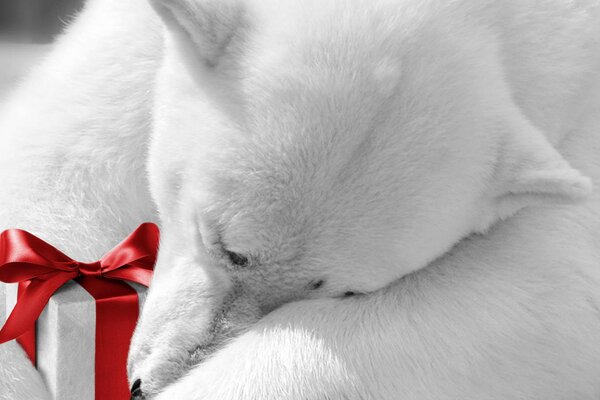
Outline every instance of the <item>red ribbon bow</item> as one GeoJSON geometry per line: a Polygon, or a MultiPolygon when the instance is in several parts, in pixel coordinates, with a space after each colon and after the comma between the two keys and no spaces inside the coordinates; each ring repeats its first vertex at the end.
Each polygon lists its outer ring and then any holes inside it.
{"type": "Polygon", "coordinates": [[[17,229],[6,230],[0,234],[0,281],[7,283],[28,283],[26,288],[20,293],[15,307],[0,332],[0,344],[18,337],[30,329],[37,319],[53,294],[67,282],[80,276],[88,276],[118,280],[126,280],[148,286],[152,276],[158,248],[159,234],[158,226],[151,223],[143,223],[132,234],[110,251],[99,262],[87,263],[75,261],[44,241],[25,231],[17,229]]]}
{"type": "Polygon", "coordinates": [[[15,229],[6,230],[0,234],[0,281],[7,283],[19,283],[19,292],[16,305],[0,332],[0,344],[17,338],[31,359],[35,362],[35,323],[52,295],[67,282],[74,279],[96,299],[96,399],[128,398],[127,380],[125,366],[129,343],[138,315],[137,292],[121,281],[129,281],[148,286],[152,276],[158,248],[159,230],[155,224],[144,223],[97,262],[87,263],[75,261],[54,247],[26,231],[15,229]]]}

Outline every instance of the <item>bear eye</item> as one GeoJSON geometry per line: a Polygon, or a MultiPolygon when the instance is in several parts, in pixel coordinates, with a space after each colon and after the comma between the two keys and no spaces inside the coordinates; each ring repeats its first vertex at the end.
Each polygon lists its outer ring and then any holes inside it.
{"type": "Polygon", "coordinates": [[[225,253],[231,263],[236,266],[241,267],[247,267],[249,263],[249,259],[245,256],[231,251],[225,250],[225,253]]]}

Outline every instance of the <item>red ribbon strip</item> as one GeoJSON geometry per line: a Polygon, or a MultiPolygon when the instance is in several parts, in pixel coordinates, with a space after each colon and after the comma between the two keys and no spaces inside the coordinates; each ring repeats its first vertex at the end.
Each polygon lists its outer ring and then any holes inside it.
{"type": "Polygon", "coordinates": [[[0,281],[7,283],[19,283],[17,303],[0,332],[0,344],[17,338],[30,357],[35,363],[35,322],[54,293],[67,282],[74,279],[96,299],[96,400],[129,398],[125,368],[128,348],[138,316],[138,305],[137,292],[122,281],[129,281],[148,286],[152,276],[158,248],[159,230],[155,224],[145,222],[123,241],[105,255],[100,261],[89,263],[75,261],[44,241],[23,230],[13,229],[0,233],[0,281]]]}

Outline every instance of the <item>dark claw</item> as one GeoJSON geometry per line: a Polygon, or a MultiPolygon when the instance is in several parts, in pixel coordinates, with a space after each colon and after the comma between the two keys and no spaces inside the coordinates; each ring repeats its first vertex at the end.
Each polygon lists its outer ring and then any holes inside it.
{"type": "Polygon", "coordinates": [[[141,380],[137,379],[133,384],[131,388],[131,400],[143,400],[144,398],[141,388],[141,380]]]}

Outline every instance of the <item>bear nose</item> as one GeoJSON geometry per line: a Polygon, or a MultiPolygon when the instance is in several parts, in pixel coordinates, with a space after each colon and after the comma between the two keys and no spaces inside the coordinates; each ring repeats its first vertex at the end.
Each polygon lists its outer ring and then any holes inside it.
{"type": "Polygon", "coordinates": [[[133,384],[130,391],[131,391],[131,400],[143,400],[144,398],[141,388],[141,379],[137,379],[133,384]]]}

